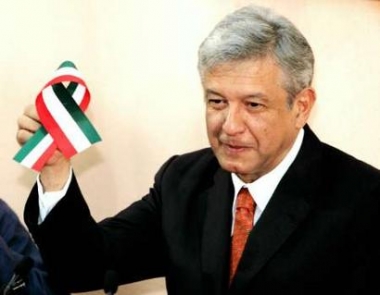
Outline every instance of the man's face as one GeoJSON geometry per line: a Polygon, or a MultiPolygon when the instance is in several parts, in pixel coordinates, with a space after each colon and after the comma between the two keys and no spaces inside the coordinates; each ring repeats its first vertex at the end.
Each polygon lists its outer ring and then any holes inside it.
{"type": "Polygon", "coordinates": [[[283,87],[282,71],[270,57],[258,60],[247,60],[222,64],[215,67],[204,75],[202,82],[205,93],[207,131],[210,144],[220,164],[225,170],[236,173],[244,182],[251,182],[272,170],[285,156],[292,146],[299,130],[305,123],[314,100],[314,92],[308,88],[305,93],[298,94],[293,105],[290,107],[287,102],[287,93],[283,87]]]}

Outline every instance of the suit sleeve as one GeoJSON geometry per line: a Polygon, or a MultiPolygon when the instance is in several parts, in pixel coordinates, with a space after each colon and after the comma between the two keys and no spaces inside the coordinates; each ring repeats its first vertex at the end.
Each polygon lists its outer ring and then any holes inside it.
{"type": "MultiPolygon", "coordinates": [[[[98,223],[93,218],[78,185],[74,174],[66,195],[53,209],[42,224],[38,225],[38,194],[36,185],[32,190],[26,204],[24,214],[25,221],[39,247],[54,284],[58,289],[73,292],[81,292],[99,289],[103,289],[104,274],[107,269],[112,269],[118,272],[121,284],[165,275],[165,265],[166,257],[164,241],[161,228],[161,207],[160,184],[166,169],[171,164],[171,159],[163,165],[156,176],[154,185],[143,198],[117,214],[98,223]]],[[[102,196],[107,199],[113,196],[102,196]]]]}

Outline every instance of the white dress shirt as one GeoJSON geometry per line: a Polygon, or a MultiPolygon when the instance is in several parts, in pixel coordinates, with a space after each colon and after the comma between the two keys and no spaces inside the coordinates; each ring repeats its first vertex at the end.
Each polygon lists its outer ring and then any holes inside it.
{"type": "Polygon", "coordinates": [[[65,196],[72,179],[72,175],[73,175],[72,169],[70,169],[70,172],[69,177],[63,188],[61,190],[57,191],[48,192],[44,192],[42,184],[38,175],[37,179],[37,183],[39,200],[39,213],[40,211],[38,223],[42,223],[48,214],[59,201],[65,196]]]}

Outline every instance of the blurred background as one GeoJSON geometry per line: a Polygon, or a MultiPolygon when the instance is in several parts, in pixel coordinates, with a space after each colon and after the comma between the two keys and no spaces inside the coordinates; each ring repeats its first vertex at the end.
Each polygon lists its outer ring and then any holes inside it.
{"type": "MultiPolygon", "coordinates": [[[[226,14],[241,6],[251,3],[268,6],[292,20],[310,42],[316,56],[316,70],[314,84],[317,94],[317,102],[309,123],[321,140],[335,146],[380,169],[380,1],[368,0],[251,0],[146,0],[109,0],[65,0],[8,1],[0,0],[0,34],[1,38],[0,59],[0,125],[3,129],[0,139],[0,197],[7,201],[21,218],[25,201],[37,175],[12,160],[19,148],[15,139],[18,118],[26,105],[34,103],[36,96],[58,66],[65,60],[72,60],[83,75],[92,94],[92,99],[87,114],[102,137],[102,141],[73,158],[73,164],[84,194],[95,218],[99,220],[115,213],[146,194],[159,167],[168,157],[208,146],[205,129],[202,91],[196,67],[198,46],[219,20],[226,14]]],[[[154,279],[120,287],[117,294],[152,295],[166,295],[164,279],[154,279]]],[[[84,294],[104,294],[101,290],[84,294]]]]}

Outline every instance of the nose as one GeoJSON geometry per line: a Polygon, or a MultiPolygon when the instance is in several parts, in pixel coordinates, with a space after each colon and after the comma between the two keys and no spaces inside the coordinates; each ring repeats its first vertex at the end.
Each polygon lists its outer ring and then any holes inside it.
{"type": "Polygon", "coordinates": [[[227,112],[223,126],[223,131],[228,135],[235,135],[243,132],[245,128],[244,120],[243,115],[241,111],[238,107],[232,106],[230,105],[227,112]]]}

